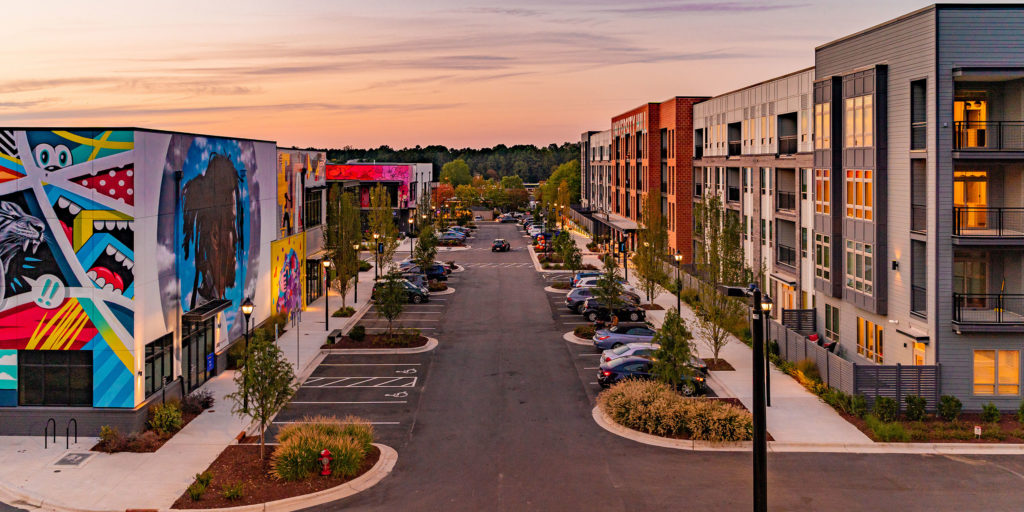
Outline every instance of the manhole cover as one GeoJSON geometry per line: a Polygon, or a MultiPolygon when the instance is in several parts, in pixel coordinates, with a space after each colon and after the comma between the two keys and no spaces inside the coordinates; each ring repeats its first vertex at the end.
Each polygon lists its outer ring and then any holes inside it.
{"type": "Polygon", "coordinates": [[[74,452],[63,455],[54,465],[56,466],[77,467],[82,465],[95,454],[91,453],[79,453],[74,452]]]}

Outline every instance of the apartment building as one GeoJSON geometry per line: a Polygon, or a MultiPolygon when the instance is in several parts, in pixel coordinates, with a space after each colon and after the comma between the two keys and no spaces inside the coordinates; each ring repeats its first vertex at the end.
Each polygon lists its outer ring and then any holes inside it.
{"type": "Polygon", "coordinates": [[[1024,7],[1017,5],[956,5],[934,5],[816,48],[813,93],[814,125],[814,252],[828,257],[816,260],[814,279],[819,331],[841,343],[847,358],[862,362],[941,365],[941,392],[958,396],[969,410],[990,402],[1009,410],[1021,402],[1021,334],[1024,330],[1024,53],[1020,52],[1024,30],[1024,7]]]}
{"type": "Polygon", "coordinates": [[[611,145],[610,130],[584,132],[581,137],[581,166],[582,178],[581,185],[582,207],[592,213],[607,213],[610,196],[609,184],[611,177],[611,145]]]}
{"type": "MultiPolygon", "coordinates": [[[[811,100],[814,69],[808,68],[714,97],[693,107],[693,131],[694,153],[691,196],[694,208],[709,195],[718,195],[729,215],[734,215],[743,228],[742,241],[749,268],[763,276],[761,286],[780,306],[777,310],[813,307],[813,253],[810,249],[813,201],[809,187],[813,164],[812,107],[811,100]]],[[[692,242],[694,253],[699,254],[701,241],[697,236],[692,242]]]]}

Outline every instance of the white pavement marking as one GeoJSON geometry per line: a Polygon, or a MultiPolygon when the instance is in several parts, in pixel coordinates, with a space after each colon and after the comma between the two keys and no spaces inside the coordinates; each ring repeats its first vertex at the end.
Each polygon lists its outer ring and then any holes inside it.
{"type": "MultiPolygon", "coordinates": [[[[363,327],[367,330],[387,330],[387,327],[363,327]]],[[[436,330],[435,328],[431,327],[410,327],[415,329],[424,330],[436,330]]],[[[395,326],[395,327],[401,329],[399,328],[408,327],[406,326],[395,326]]]]}
{"type": "Polygon", "coordinates": [[[599,369],[599,367],[585,367],[584,370],[590,370],[599,369]]]}
{"type": "Polygon", "coordinates": [[[331,364],[323,363],[319,366],[420,366],[422,363],[341,363],[331,364]]]}
{"type": "Polygon", "coordinates": [[[334,404],[402,404],[407,403],[407,401],[401,400],[395,400],[393,401],[335,401],[313,402],[290,402],[289,405],[305,405],[334,404]]]}
{"type": "Polygon", "coordinates": [[[403,388],[415,387],[418,377],[361,377],[317,377],[309,380],[300,387],[311,388],[355,388],[378,387],[405,387],[403,388]],[[310,385],[310,382],[319,382],[322,381],[328,381],[322,384],[318,384],[310,385]],[[366,384],[375,381],[381,381],[385,381],[384,383],[366,384]],[[396,384],[395,381],[401,381],[396,384]]]}

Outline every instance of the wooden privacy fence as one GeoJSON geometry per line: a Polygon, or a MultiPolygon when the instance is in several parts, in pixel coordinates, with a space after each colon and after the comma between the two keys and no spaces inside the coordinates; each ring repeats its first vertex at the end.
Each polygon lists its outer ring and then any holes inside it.
{"type": "Polygon", "coordinates": [[[928,410],[935,410],[940,394],[940,365],[919,365],[915,366],[855,364],[809,341],[802,335],[774,321],[770,321],[768,339],[776,342],[780,356],[793,363],[808,359],[815,362],[822,380],[827,385],[851,395],[864,395],[870,408],[877,397],[884,396],[896,400],[901,409],[905,407],[905,396],[914,395],[926,398],[928,410]]]}

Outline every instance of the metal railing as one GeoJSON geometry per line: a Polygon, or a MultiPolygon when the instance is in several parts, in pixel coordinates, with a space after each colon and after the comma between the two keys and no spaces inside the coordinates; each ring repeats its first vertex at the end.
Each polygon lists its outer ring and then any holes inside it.
{"type": "Polygon", "coordinates": [[[926,302],[927,296],[927,291],[925,287],[912,285],[911,290],[911,312],[925,314],[927,310],[927,306],[926,302]]]}
{"type": "Polygon", "coordinates": [[[742,152],[741,141],[728,141],[728,151],[727,155],[730,157],[735,156],[740,156],[742,152]]]}
{"type": "Polygon", "coordinates": [[[984,151],[1024,151],[1024,121],[959,121],[954,123],[954,137],[953,150],[984,151]]]}
{"type": "Polygon", "coordinates": [[[920,204],[911,204],[911,231],[920,232],[927,232],[927,206],[920,204]]]}
{"type": "Polygon", "coordinates": [[[778,191],[776,195],[776,204],[777,210],[796,210],[796,195],[794,192],[782,191],[778,191]]]}
{"type": "Polygon", "coordinates": [[[953,321],[960,324],[1011,325],[1024,325],[1024,294],[965,294],[953,293],[953,321]]]}
{"type": "Polygon", "coordinates": [[[727,189],[727,201],[732,202],[740,202],[740,192],[739,187],[729,186],[727,189]]]}
{"type": "Polygon", "coordinates": [[[796,252],[794,248],[779,243],[777,246],[777,262],[795,268],[796,264],[796,252]]]}
{"type": "Polygon", "coordinates": [[[967,237],[989,237],[1012,238],[1024,238],[1024,208],[1016,207],[954,207],[954,227],[953,232],[954,236],[967,237]]]}
{"type": "Polygon", "coordinates": [[[779,136],[778,141],[778,153],[781,155],[790,155],[798,153],[798,141],[796,135],[786,135],[784,136],[779,136]]]}

